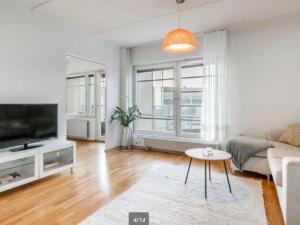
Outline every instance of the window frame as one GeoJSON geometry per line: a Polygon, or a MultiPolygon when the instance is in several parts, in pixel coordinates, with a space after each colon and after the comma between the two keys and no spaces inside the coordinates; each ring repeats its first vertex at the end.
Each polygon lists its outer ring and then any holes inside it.
{"type": "MultiPolygon", "coordinates": [[[[85,87],[85,107],[84,114],[74,113],[69,113],[67,112],[67,108],[68,106],[66,104],[66,112],[67,116],[77,118],[85,117],[86,118],[96,118],[96,79],[97,73],[101,72],[99,71],[89,71],[91,72],[86,72],[75,74],[68,74],[66,78],[66,82],[69,79],[84,78],[85,80],[85,85],[81,85],[85,87]],[[92,75],[94,76],[94,84],[92,84],[94,87],[94,104],[95,110],[94,108],[94,113],[92,114],[89,113],[89,107],[91,102],[90,99],[89,92],[89,88],[91,84],[89,84],[89,76],[92,75]]],[[[68,88],[68,86],[66,83],[66,87],[68,88]]],[[[68,102],[65,103],[68,104],[68,102]]]]}
{"type": "Polygon", "coordinates": [[[174,124],[174,131],[172,132],[157,131],[145,130],[138,130],[137,127],[137,123],[135,122],[133,126],[134,128],[134,133],[137,134],[142,134],[151,135],[155,134],[161,136],[170,136],[172,137],[176,135],[176,111],[175,113],[176,108],[175,104],[176,88],[176,82],[177,84],[176,77],[176,68],[173,63],[157,63],[159,64],[154,64],[139,66],[134,66],[133,73],[134,71],[133,78],[133,92],[134,90],[133,97],[133,101],[136,105],[137,103],[138,98],[137,91],[138,87],[136,86],[138,85],[137,74],[139,70],[151,70],[170,69],[174,69],[174,89],[173,93],[174,93],[173,105],[174,119],[173,118],[174,124]]]}
{"type": "Polygon", "coordinates": [[[165,63],[159,63],[137,66],[139,65],[133,66],[133,100],[134,104],[137,104],[138,97],[137,88],[138,83],[137,76],[138,71],[142,70],[161,69],[174,68],[174,97],[173,101],[174,123],[174,132],[167,132],[147,130],[141,130],[137,129],[137,125],[136,121],[133,125],[133,130],[134,134],[141,135],[157,136],[174,137],[188,138],[193,139],[197,139],[201,138],[201,134],[189,134],[181,132],[181,100],[182,102],[181,95],[181,75],[182,73],[181,68],[185,66],[203,65],[203,59],[199,58],[196,59],[184,60],[165,63]]]}

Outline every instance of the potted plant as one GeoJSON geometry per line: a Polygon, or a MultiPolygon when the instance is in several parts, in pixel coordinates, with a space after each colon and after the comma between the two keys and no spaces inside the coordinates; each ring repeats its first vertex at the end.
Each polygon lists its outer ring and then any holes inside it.
{"type": "Polygon", "coordinates": [[[141,113],[137,105],[133,105],[132,107],[129,107],[127,111],[126,111],[120,107],[116,107],[111,117],[111,122],[113,122],[115,120],[120,121],[120,123],[122,127],[122,147],[124,148],[128,148],[128,139],[131,138],[131,133],[129,128],[131,123],[132,123],[138,119],[141,115],[141,113]]]}

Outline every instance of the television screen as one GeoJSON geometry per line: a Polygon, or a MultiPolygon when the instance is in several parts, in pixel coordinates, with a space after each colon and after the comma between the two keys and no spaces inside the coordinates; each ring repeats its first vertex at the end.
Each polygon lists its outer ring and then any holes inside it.
{"type": "Polygon", "coordinates": [[[57,137],[57,104],[0,104],[0,149],[5,148],[16,146],[23,145],[27,143],[33,143],[57,137]]]}

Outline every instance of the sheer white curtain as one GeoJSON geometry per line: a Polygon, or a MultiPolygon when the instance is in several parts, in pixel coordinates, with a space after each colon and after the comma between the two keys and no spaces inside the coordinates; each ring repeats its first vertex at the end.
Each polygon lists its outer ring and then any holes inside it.
{"type": "Polygon", "coordinates": [[[203,86],[202,115],[202,139],[206,141],[213,141],[226,139],[228,127],[228,85],[227,62],[227,30],[220,30],[222,31],[209,32],[204,34],[203,50],[204,70],[203,86]]]}

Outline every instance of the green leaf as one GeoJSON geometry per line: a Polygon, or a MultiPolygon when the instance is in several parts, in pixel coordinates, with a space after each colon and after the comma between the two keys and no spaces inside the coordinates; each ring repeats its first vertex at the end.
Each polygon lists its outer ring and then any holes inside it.
{"type": "Polygon", "coordinates": [[[129,107],[127,111],[123,109],[120,107],[115,107],[113,114],[111,116],[111,122],[115,121],[115,120],[119,121],[122,126],[127,127],[136,120],[141,117],[141,113],[137,105],[133,105],[132,107],[129,107]]]}

